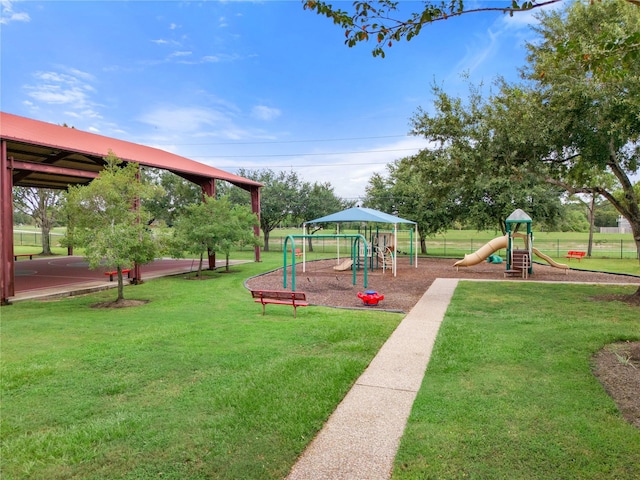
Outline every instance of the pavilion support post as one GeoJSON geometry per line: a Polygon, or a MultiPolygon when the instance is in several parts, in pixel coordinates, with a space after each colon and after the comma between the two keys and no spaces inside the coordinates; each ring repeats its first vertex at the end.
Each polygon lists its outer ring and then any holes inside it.
{"type": "MultiPolygon", "coordinates": [[[[215,198],[216,192],[215,179],[211,178],[201,185],[202,191],[203,203],[206,199],[206,197],[215,198]]],[[[208,270],[215,270],[216,266],[216,253],[208,249],[207,253],[208,261],[208,270]]]]}
{"type": "Polygon", "coordinates": [[[7,158],[7,148],[6,141],[2,140],[0,149],[0,221],[0,305],[10,305],[9,298],[15,295],[14,272],[13,223],[13,201],[12,197],[13,179],[12,159],[7,158]]]}
{"type": "MultiPolygon", "coordinates": [[[[251,197],[251,204],[252,212],[256,214],[258,218],[258,225],[254,226],[254,235],[259,238],[260,234],[260,191],[258,186],[252,186],[250,191],[251,197]]],[[[256,246],[254,249],[255,262],[261,262],[260,251],[260,247],[256,246]]]]}
{"type": "MultiPolygon", "coordinates": [[[[133,270],[133,278],[131,283],[138,285],[143,283],[141,272],[141,267],[139,263],[135,262],[133,270]]],[[[140,223],[140,215],[139,215],[141,203],[139,196],[134,201],[133,209],[138,213],[137,222],[140,223]]],[[[136,181],[140,182],[140,167],[138,164],[138,170],[136,174],[136,181]]]]}

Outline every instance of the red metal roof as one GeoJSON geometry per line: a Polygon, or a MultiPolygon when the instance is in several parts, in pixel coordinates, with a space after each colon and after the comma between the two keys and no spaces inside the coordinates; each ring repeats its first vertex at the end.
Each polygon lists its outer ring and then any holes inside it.
{"type": "MultiPolygon", "coordinates": [[[[0,138],[8,142],[8,156],[12,155],[12,146],[16,151],[15,156],[20,156],[18,145],[43,147],[48,152],[39,151],[40,161],[44,163],[47,156],[51,157],[58,152],[69,152],[91,157],[105,158],[110,150],[121,160],[170,171],[188,178],[217,179],[227,181],[235,185],[246,188],[263,186],[260,183],[189,159],[163,150],[134,143],[27,118],[0,111],[0,138]]],[[[34,151],[29,151],[33,158],[26,160],[39,163],[34,151]]],[[[75,168],[82,169],[82,167],[74,164],[75,168]]]]}

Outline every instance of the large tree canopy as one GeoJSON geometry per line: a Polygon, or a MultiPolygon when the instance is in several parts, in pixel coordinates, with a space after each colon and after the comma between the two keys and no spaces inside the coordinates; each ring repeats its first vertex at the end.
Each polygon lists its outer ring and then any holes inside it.
{"type": "MultiPolygon", "coordinates": [[[[424,136],[449,153],[457,169],[461,164],[466,172],[482,171],[482,163],[490,160],[496,178],[510,178],[526,192],[532,192],[538,179],[572,194],[580,193],[603,196],[630,222],[637,248],[640,253],[640,210],[632,179],[639,172],[640,139],[640,9],[621,1],[604,1],[589,5],[578,2],[571,4],[566,11],[541,14],[537,31],[542,39],[529,45],[528,67],[523,70],[524,83],[511,85],[501,81],[497,93],[485,99],[472,92],[467,103],[438,91],[435,114],[419,113],[414,120],[414,132],[424,136]]],[[[445,172],[447,177],[453,176],[453,170],[445,172]]]]}
{"type": "Polygon", "coordinates": [[[537,30],[543,41],[529,44],[528,66],[523,72],[527,85],[504,86],[493,102],[493,111],[499,115],[501,122],[512,122],[511,133],[502,128],[503,150],[511,152],[513,160],[544,177],[547,182],[561,187],[572,194],[580,193],[603,196],[630,222],[637,249],[640,253],[640,215],[639,198],[633,186],[633,178],[640,170],[640,9],[627,3],[611,0],[588,5],[580,2],[573,3],[566,11],[541,14],[537,30]]]}
{"type": "MultiPolygon", "coordinates": [[[[545,6],[562,2],[560,0],[501,0],[480,4],[476,2],[460,0],[414,2],[410,4],[413,10],[415,4],[423,4],[418,10],[405,13],[404,8],[409,2],[404,2],[401,9],[397,8],[401,2],[388,0],[353,1],[351,9],[343,10],[324,1],[314,0],[302,0],[303,7],[327,17],[345,30],[345,44],[351,47],[361,42],[366,42],[372,39],[377,42],[372,55],[384,57],[386,48],[403,39],[408,41],[420,34],[423,27],[434,22],[473,13],[496,11],[511,15],[520,12],[532,10],[545,6]]],[[[631,4],[640,5],[640,0],[625,0],[631,4]]]]}

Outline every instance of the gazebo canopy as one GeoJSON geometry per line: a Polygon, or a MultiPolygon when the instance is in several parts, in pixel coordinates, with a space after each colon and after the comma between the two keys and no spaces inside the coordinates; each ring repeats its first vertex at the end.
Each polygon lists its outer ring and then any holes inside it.
{"type": "Polygon", "coordinates": [[[415,224],[415,222],[408,220],[373,209],[358,207],[354,207],[306,222],[304,224],[327,223],[354,222],[372,222],[394,224],[415,224]]]}
{"type": "MultiPolygon", "coordinates": [[[[408,220],[373,209],[358,207],[354,207],[303,223],[306,231],[307,224],[326,223],[365,222],[393,224],[394,231],[393,240],[393,261],[392,263],[393,275],[396,276],[397,257],[395,252],[398,252],[397,243],[397,228],[398,224],[409,224],[414,225],[415,231],[415,241],[417,242],[418,235],[416,222],[408,220]]],[[[415,264],[417,268],[417,245],[415,245],[415,264]]],[[[410,243],[412,251],[414,247],[410,243]]]]}

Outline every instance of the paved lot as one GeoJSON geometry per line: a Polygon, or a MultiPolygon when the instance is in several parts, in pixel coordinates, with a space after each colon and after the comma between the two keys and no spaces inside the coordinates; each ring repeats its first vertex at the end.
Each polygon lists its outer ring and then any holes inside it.
{"type": "MultiPolygon", "coordinates": [[[[110,282],[105,268],[90,270],[87,263],[79,256],[64,256],[57,257],[35,258],[31,260],[22,258],[15,262],[15,296],[10,298],[11,302],[32,298],[42,298],[47,296],[68,294],[72,292],[81,293],[115,287],[116,280],[110,282]]],[[[159,259],[149,264],[141,267],[142,280],[186,272],[197,268],[197,261],[190,259],[159,259]]]]}

